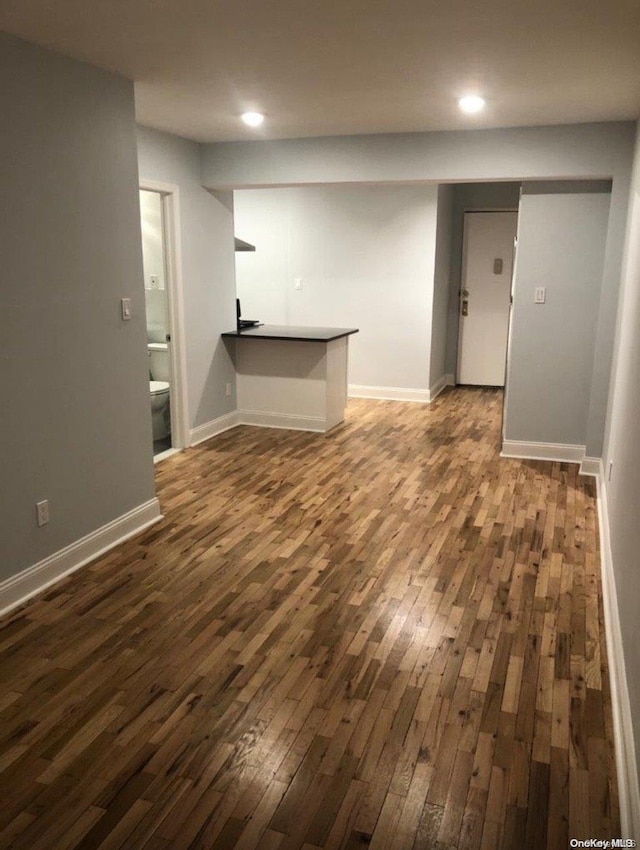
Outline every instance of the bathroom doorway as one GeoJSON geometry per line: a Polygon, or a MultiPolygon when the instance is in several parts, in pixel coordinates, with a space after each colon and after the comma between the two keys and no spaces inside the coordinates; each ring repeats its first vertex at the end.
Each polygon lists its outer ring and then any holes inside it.
{"type": "Polygon", "coordinates": [[[186,399],[185,394],[182,307],[180,279],[177,188],[169,185],[143,182],[140,187],[140,202],[147,336],[149,384],[149,408],[152,425],[154,461],[162,460],[188,444],[188,425],[186,419],[186,399]]]}

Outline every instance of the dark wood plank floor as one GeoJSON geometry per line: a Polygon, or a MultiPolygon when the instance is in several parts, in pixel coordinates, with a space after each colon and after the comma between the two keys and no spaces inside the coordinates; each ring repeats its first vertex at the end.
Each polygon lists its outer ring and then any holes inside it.
{"type": "Polygon", "coordinates": [[[499,459],[500,392],[459,388],[446,393],[430,406],[370,401],[350,402],[347,421],[328,435],[242,427],[163,462],[156,471],[165,520],[59,584],[9,617],[0,635],[0,793],[0,846],[34,850],[74,848],[231,848],[279,850],[326,848],[567,849],[569,839],[620,835],[611,741],[612,722],[603,628],[594,486],[571,465],[499,459]]]}

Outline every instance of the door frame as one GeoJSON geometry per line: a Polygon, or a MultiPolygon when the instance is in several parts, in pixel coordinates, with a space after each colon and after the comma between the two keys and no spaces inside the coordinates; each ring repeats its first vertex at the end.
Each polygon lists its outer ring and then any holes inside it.
{"type": "Polygon", "coordinates": [[[157,456],[162,459],[175,451],[187,448],[190,444],[186,363],[186,353],[182,265],[179,187],[175,184],[161,182],[140,178],[139,183],[139,190],[152,192],[159,194],[161,202],[167,301],[168,331],[170,336],[169,357],[172,383],[170,401],[172,449],[157,456]]]}
{"type": "MultiPolygon", "coordinates": [[[[465,236],[466,232],[466,214],[485,213],[516,213],[516,243],[519,220],[519,208],[507,207],[509,208],[486,208],[464,209],[462,213],[462,241],[461,250],[460,281],[457,296],[457,343],[456,360],[455,383],[459,384],[462,342],[461,323],[461,301],[467,261],[465,236]]],[[[507,375],[508,373],[511,315],[513,305],[513,273],[515,265],[515,250],[514,252],[511,286],[511,298],[509,311],[506,356],[505,380],[504,389],[506,402],[507,375]]]]}
{"type": "Polygon", "coordinates": [[[509,373],[510,371],[510,357],[515,291],[515,286],[518,255],[519,233],[519,217],[514,242],[514,250],[512,268],[512,275],[510,293],[510,301],[507,342],[504,395],[503,398],[501,431],[502,443],[505,439],[505,429],[508,400],[509,373]]]}

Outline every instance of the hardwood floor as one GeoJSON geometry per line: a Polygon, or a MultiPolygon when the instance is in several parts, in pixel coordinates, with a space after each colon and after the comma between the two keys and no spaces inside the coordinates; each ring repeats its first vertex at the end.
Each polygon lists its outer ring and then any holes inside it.
{"type": "Polygon", "coordinates": [[[569,838],[620,836],[612,747],[612,722],[601,604],[594,481],[579,476],[577,465],[499,459],[501,393],[489,390],[458,389],[446,392],[431,406],[375,401],[350,401],[347,421],[328,435],[241,427],[164,462],[156,470],[165,520],[14,612],[0,634],[0,660],[4,683],[0,697],[0,846],[34,850],[75,848],[291,850],[297,848],[567,849],[569,838]]]}

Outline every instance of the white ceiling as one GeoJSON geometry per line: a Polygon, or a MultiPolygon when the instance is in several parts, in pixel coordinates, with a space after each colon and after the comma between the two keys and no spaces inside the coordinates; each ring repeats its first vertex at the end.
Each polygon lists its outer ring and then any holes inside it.
{"type": "Polygon", "coordinates": [[[640,0],[354,0],[39,0],[4,0],[0,6],[0,28],[63,53],[122,74],[135,81],[137,119],[140,123],[201,141],[296,137],[549,124],[634,119],[640,114],[640,0]],[[489,104],[480,116],[462,116],[455,99],[468,92],[484,94],[489,104]],[[264,111],[268,119],[259,131],[244,128],[238,115],[246,110],[264,111]]]}

